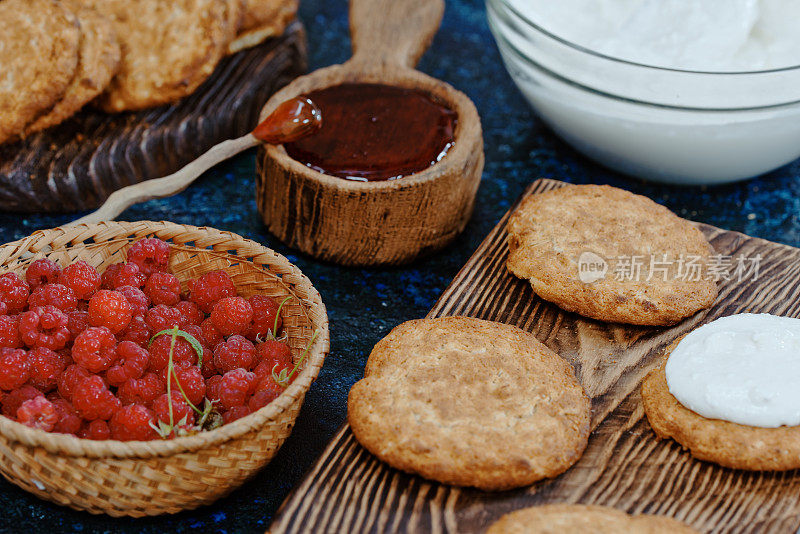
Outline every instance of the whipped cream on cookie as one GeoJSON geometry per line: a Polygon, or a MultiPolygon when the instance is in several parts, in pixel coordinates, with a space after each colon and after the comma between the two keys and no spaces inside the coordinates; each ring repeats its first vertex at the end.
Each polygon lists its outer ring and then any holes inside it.
{"type": "Polygon", "coordinates": [[[723,420],[749,426],[771,428],[800,425],[800,319],[781,317],[768,314],[740,314],[721,318],[700,327],[686,335],[671,353],[665,367],[666,378],[670,393],[682,404],[703,417],[723,420]]]}

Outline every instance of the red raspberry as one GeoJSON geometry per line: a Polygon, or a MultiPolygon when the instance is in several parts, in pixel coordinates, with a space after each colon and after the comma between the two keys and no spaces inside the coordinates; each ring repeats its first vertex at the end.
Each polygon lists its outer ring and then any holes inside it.
{"type": "Polygon", "coordinates": [[[166,271],[169,263],[170,255],[170,248],[167,243],[157,238],[147,238],[136,241],[128,250],[127,257],[128,261],[137,265],[143,273],[149,276],[158,271],[166,271]]]}
{"type": "Polygon", "coordinates": [[[144,406],[136,404],[132,404],[123,407],[114,413],[109,422],[109,427],[112,439],[123,441],[147,441],[159,438],[151,424],[155,423],[153,411],[144,406]]]}
{"type": "Polygon", "coordinates": [[[248,402],[248,405],[251,411],[255,411],[267,405],[277,398],[284,390],[284,388],[277,384],[271,376],[269,378],[263,379],[259,382],[253,395],[248,402]]]}
{"type": "Polygon", "coordinates": [[[206,396],[210,401],[214,402],[218,402],[220,397],[222,376],[217,374],[210,377],[206,379],[206,396]]]}
{"type": "Polygon", "coordinates": [[[132,263],[117,263],[109,266],[104,272],[101,278],[101,286],[106,289],[113,290],[123,286],[130,286],[140,288],[143,286],[147,278],[146,274],[142,273],[138,266],[132,263]]]}
{"type": "MultiPolygon", "coordinates": [[[[205,382],[199,368],[193,365],[184,364],[174,367],[174,372],[171,378],[171,387],[172,391],[180,391],[180,387],[190,402],[197,406],[201,404],[205,396],[206,388],[205,382]]],[[[166,383],[166,368],[162,373],[162,377],[166,383]]]]}
{"type": "Polygon", "coordinates": [[[18,348],[22,347],[22,341],[19,330],[19,316],[0,315],[0,347],[13,348],[18,348]]]}
{"type": "Polygon", "coordinates": [[[117,291],[103,290],[99,290],[90,298],[88,311],[90,324],[98,327],[103,326],[108,328],[113,333],[117,333],[125,330],[130,322],[132,315],[132,307],[125,296],[117,291]]]}
{"type": "Polygon", "coordinates": [[[43,285],[34,290],[28,300],[29,308],[48,305],[52,305],[65,312],[76,311],[78,304],[78,300],[73,290],[65,285],[59,283],[43,285]]]}
{"type": "Polygon", "coordinates": [[[83,299],[87,300],[100,288],[101,282],[101,277],[95,268],[83,261],[79,261],[69,265],[63,270],[59,279],[60,283],[72,289],[78,299],[83,299]]]}
{"type": "Polygon", "coordinates": [[[82,420],[70,402],[59,397],[51,400],[58,416],[58,420],[53,430],[55,432],[67,434],[77,434],[81,427],[82,420]]]}
{"type": "Polygon", "coordinates": [[[201,329],[198,325],[187,325],[181,328],[184,332],[190,335],[196,339],[202,346],[205,346],[201,329]]]}
{"type": "MultiPolygon", "coordinates": [[[[267,380],[277,384],[275,376],[279,376],[284,369],[286,369],[286,377],[293,369],[293,364],[284,364],[268,361],[263,361],[257,365],[253,371],[256,375],[258,380],[262,381],[267,380]]],[[[296,374],[289,378],[286,384],[278,386],[284,387],[293,382],[297,375],[296,374]]]]}
{"type": "Polygon", "coordinates": [[[49,432],[53,430],[59,419],[57,411],[53,404],[43,396],[38,396],[36,398],[24,401],[17,412],[17,420],[24,425],[49,432]]]}
{"type": "Polygon", "coordinates": [[[148,351],[132,341],[122,341],[117,348],[118,359],[116,363],[106,371],[106,379],[111,386],[118,386],[130,379],[142,377],[149,363],[149,355],[148,351]]]}
{"type": "Polygon", "coordinates": [[[215,305],[210,317],[214,325],[223,335],[242,334],[246,333],[250,328],[253,317],[253,311],[252,307],[248,301],[241,297],[227,297],[219,300],[215,305]]]}
{"type": "Polygon", "coordinates": [[[249,339],[254,340],[257,338],[263,339],[271,331],[275,337],[282,324],[282,320],[278,315],[278,303],[273,299],[267,296],[261,295],[253,295],[248,300],[253,310],[253,321],[251,326],[246,335],[249,339]]]}
{"type": "Polygon", "coordinates": [[[248,406],[241,405],[243,406],[235,406],[230,409],[226,411],[222,414],[223,418],[223,424],[228,424],[239,419],[244,417],[250,414],[252,412],[248,406]]]}
{"type": "Polygon", "coordinates": [[[103,441],[111,438],[111,433],[107,421],[97,419],[86,423],[77,434],[79,438],[103,441]]]}
{"type": "Polygon", "coordinates": [[[25,279],[32,291],[40,286],[57,282],[61,272],[61,268],[53,261],[47,258],[40,258],[31,263],[26,272],[25,279]]]}
{"type": "Polygon", "coordinates": [[[219,403],[223,410],[228,410],[235,406],[241,406],[245,404],[252,393],[256,385],[255,375],[252,373],[243,369],[238,369],[227,372],[223,375],[219,385],[219,403]]]}
{"type": "Polygon", "coordinates": [[[175,326],[179,326],[181,322],[181,313],[175,308],[161,304],[149,309],[146,315],[145,320],[153,335],[164,330],[173,328],[175,326]]]}
{"type": "Polygon", "coordinates": [[[99,373],[108,369],[114,364],[118,357],[116,339],[110,330],[105,327],[90,327],[76,337],[72,350],[72,356],[76,363],[85,368],[92,373],[99,373]]]}
{"type": "Polygon", "coordinates": [[[84,311],[74,310],[66,313],[68,320],[67,327],[70,333],[70,338],[74,340],[77,336],[89,327],[89,323],[88,312],[84,311]]]}
{"type": "Polygon", "coordinates": [[[213,359],[213,352],[205,346],[203,346],[203,356],[202,361],[201,372],[204,378],[208,378],[214,375],[218,375],[219,373],[214,364],[213,359]]]}
{"type": "Polygon", "coordinates": [[[40,347],[32,349],[28,353],[28,359],[30,367],[29,384],[46,393],[56,388],[58,377],[62,375],[67,365],[68,361],[65,357],[47,348],[40,347]]]}
{"type": "Polygon", "coordinates": [[[30,366],[27,353],[22,349],[0,348],[0,389],[7,391],[14,390],[24,385],[27,381],[30,375],[30,366]]]}
{"type": "Polygon", "coordinates": [[[223,373],[240,368],[247,370],[251,369],[253,365],[255,357],[255,347],[250,341],[243,337],[238,335],[234,335],[229,337],[227,341],[219,344],[214,350],[214,364],[217,370],[223,373]]]}
{"type": "Polygon", "coordinates": [[[84,368],[75,364],[67,366],[63,373],[57,377],[57,382],[58,392],[64,399],[71,400],[74,391],[78,384],[84,379],[89,377],[90,373],[84,368]]]}
{"type": "MultiPolygon", "coordinates": [[[[149,349],[150,357],[149,369],[152,371],[161,371],[167,367],[172,340],[172,336],[168,335],[161,335],[155,339],[149,349]]],[[[184,362],[192,365],[196,363],[198,356],[196,351],[188,341],[181,337],[177,337],[175,343],[173,351],[173,363],[176,364],[184,362]]]]}
{"type": "Polygon", "coordinates": [[[200,326],[202,335],[201,343],[213,348],[217,346],[220,343],[224,341],[224,337],[214,325],[210,318],[203,321],[200,326]]]}
{"type": "Polygon", "coordinates": [[[290,371],[293,366],[293,362],[289,346],[285,343],[272,339],[270,339],[256,345],[256,362],[260,364],[266,362],[271,370],[278,363],[276,373],[288,366],[290,371]]]}
{"type": "Polygon", "coordinates": [[[147,348],[151,337],[151,333],[149,328],[146,323],[144,318],[140,316],[134,316],[125,331],[117,335],[121,341],[132,341],[143,348],[147,348]]]}
{"type": "Polygon", "coordinates": [[[43,395],[41,392],[32,386],[28,385],[25,385],[20,388],[15,389],[3,397],[2,406],[2,412],[4,416],[14,419],[17,415],[17,411],[26,400],[30,400],[43,395]]]}
{"type": "Polygon", "coordinates": [[[123,263],[113,279],[114,289],[116,289],[122,286],[129,286],[139,288],[143,287],[147,279],[147,274],[143,272],[137,264],[131,263],[123,263]]]}
{"type": "Polygon", "coordinates": [[[15,314],[21,312],[26,306],[30,290],[27,283],[14,273],[5,273],[0,276],[0,314],[15,314]]]}
{"type": "Polygon", "coordinates": [[[138,316],[144,317],[150,305],[150,301],[142,290],[136,287],[130,286],[121,286],[116,289],[117,291],[125,296],[132,308],[133,317],[138,316]]]}
{"type": "Polygon", "coordinates": [[[95,375],[91,375],[78,383],[73,392],[72,397],[72,402],[75,409],[84,419],[91,420],[99,419],[108,420],[121,406],[120,401],[107,387],[101,376],[95,375]]]}
{"type": "Polygon", "coordinates": [[[120,400],[124,405],[133,404],[141,404],[150,407],[155,399],[166,391],[166,386],[159,376],[153,373],[146,373],[141,378],[135,379],[130,379],[118,387],[118,395],[120,400]]]}
{"type": "Polygon", "coordinates": [[[114,263],[106,267],[101,276],[101,288],[111,290],[116,289],[114,282],[114,278],[119,272],[122,267],[122,263],[114,263]]]}
{"type": "Polygon", "coordinates": [[[214,304],[222,298],[233,297],[237,295],[236,289],[231,279],[225,271],[217,270],[202,275],[196,279],[190,281],[188,285],[190,293],[189,300],[196,303],[204,313],[210,313],[213,309],[214,304]]]}
{"type": "Polygon", "coordinates": [[[154,272],[147,280],[144,287],[144,292],[150,299],[154,305],[163,304],[169,306],[174,306],[180,302],[180,295],[181,289],[179,280],[174,275],[164,272],[154,272]]]}
{"type": "Polygon", "coordinates": [[[64,312],[52,305],[34,307],[20,316],[19,329],[22,340],[28,347],[41,347],[58,350],[66,346],[71,338],[68,326],[68,317],[64,312]]]}
{"type": "Polygon", "coordinates": [[[175,307],[181,314],[182,319],[181,326],[183,328],[190,326],[198,326],[206,319],[204,314],[194,302],[184,300],[179,302],[175,307]]]}
{"type": "MultiPolygon", "coordinates": [[[[195,423],[195,413],[179,392],[172,391],[172,420],[176,426],[185,416],[186,420],[186,424],[183,428],[190,429],[195,423]]],[[[157,420],[169,424],[170,422],[168,395],[165,393],[157,398],[153,403],[153,411],[157,420]]]]}

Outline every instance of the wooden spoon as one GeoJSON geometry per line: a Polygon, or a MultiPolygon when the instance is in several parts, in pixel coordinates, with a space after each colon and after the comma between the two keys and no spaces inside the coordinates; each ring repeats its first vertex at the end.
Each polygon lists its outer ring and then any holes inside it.
{"type": "Polygon", "coordinates": [[[126,209],[135,204],[149,200],[173,195],[184,190],[207,170],[221,162],[243,151],[263,143],[280,144],[298,140],[321,129],[322,117],[319,108],[307,98],[299,96],[287,100],[278,105],[251,133],[236,139],[224,141],[214,146],[201,156],[173,174],[161,178],[149,180],[119,189],[111,195],[99,209],[69,224],[95,223],[114,219],[126,209]]]}
{"type": "Polygon", "coordinates": [[[325,68],[298,78],[271,98],[261,112],[265,117],[285,99],[344,83],[378,83],[426,91],[434,99],[455,111],[458,117],[454,146],[441,161],[422,171],[391,181],[359,182],[322,174],[289,157],[282,145],[268,145],[259,149],[256,189],[259,211],[269,230],[288,245],[325,260],[352,265],[399,264],[442,247],[454,239],[464,228],[472,212],[484,162],[481,124],[477,111],[468,97],[445,83],[425,75],[413,68],[434,37],[444,14],[444,0],[350,0],[350,22],[354,55],[346,63],[325,68]]]}

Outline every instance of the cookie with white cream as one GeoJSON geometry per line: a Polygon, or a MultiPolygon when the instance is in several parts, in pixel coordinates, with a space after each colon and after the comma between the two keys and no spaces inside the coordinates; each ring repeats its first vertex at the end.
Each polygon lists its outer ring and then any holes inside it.
{"type": "Polygon", "coordinates": [[[763,314],[742,314],[719,319],[700,327],[668,347],[666,363],[647,376],[641,386],[645,411],[653,429],[660,438],[672,438],[691,451],[693,457],[733,468],[752,470],[788,470],[800,468],[800,390],[796,387],[800,380],[800,320],[763,314]]]}

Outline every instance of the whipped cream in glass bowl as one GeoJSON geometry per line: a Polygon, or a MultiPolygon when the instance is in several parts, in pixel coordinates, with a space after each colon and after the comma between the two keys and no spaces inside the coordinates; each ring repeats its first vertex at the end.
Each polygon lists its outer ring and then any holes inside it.
{"type": "Polygon", "coordinates": [[[561,137],[594,160],[623,173],[662,182],[688,184],[713,184],[741,180],[765,173],[800,158],[800,1],[786,0],[486,0],[489,22],[509,74],[540,117],[561,137]]]}

